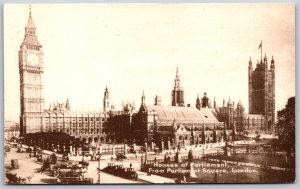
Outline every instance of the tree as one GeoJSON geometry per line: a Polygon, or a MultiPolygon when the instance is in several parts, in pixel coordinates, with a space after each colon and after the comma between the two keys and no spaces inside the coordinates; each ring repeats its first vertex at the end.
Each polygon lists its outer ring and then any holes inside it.
{"type": "Polygon", "coordinates": [[[275,127],[279,137],[278,144],[280,149],[284,150],[289,153],[293,150],[295,149],[295,97],[290,97],[292,98],[289,98],[287,103],[284,109],[278,111],[277,114],[277,120],[276,127],[275,127]]]}

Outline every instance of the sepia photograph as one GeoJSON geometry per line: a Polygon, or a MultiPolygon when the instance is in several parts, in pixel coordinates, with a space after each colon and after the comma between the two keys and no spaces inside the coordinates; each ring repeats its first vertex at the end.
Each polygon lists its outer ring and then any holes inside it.
{"type": "Polygon", "coordinates": [[[221,3],[158,3],[124,4],[120,3],[68,4],[7,4],[3,4],[4,75],[4,122],[3,145],[4,157],[3,178],[6,185],[38,185],[161,184],[221,184],[225,183],[254,184],[274,183],[278,184],[295,182],[296,169],[295,150],[295,95],[296,91],[295,46],[295,3],[221,3]]]}

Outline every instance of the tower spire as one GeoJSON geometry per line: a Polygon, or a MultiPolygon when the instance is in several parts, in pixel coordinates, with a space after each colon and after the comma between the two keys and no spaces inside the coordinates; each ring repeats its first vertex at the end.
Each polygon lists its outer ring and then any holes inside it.
{"type": "Polygon", "coordinates": [[[32,17],[31,9],[31,5],[29,5],[29,16],[27,24],[27,26],[25,27],[30,28],[35,28],[35,27],[32,17]]]}
{"type": "Polygon", "coordinates": [[[217,107],[216,102],[216,98],[214,96],[214,108],[216,108],[217,107]]]}
{"type": "Polygon", "coordinates": [[[172,106],[184,106],[184,92],[182,87],[181,86],[178,68],[178,67],[177,65],[176,71],[176,75],[174,83],[174,87],[172,91],[172,106]]]}
{"type": "Polygon", "coordinates": [[[29,15],[27,24],[25,28],[25,34],[24,39],[22,45],[22,46],[25,45],[35,46],[38,47],[37,49],[43,48],[42,47],[39,42],[36,35],[36,29],[35,25],[33,21],[31,7],[31,5],[29,5],[29,15]]]}
{"type": "Polygon", "coordinates": [[[144,91],[143,89],[142,96],[142,104],[145,104],[145,96],[144,91]]]}

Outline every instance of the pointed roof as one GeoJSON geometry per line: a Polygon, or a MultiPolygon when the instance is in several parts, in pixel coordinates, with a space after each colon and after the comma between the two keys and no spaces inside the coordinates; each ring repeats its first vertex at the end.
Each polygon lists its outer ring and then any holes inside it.
{"type": "Polygon", "coordinates": [[[275,62],[273,56],[272,57],[271,63],[274,63],[275,62]]]}
{"type": "Polygon", "coordinates": [[[240,106],[238,105],[242,106],[242,103],[240,98],[237,105],[240,106]]]}
{"type": "Polygon", "coordinates": [[[142,93],[141,103],[142,105],[145,104],[145,98],[144,89],[142,93]]]}
{"type": "Polygon", "coordinates": [[[35,31],[36,29],[33,21],[31,11],[31,7],[29,11],[29,16],[27,24],[25,28],[25,34],[24,39],[21,45],[21,46],[25,45],[38,46],[40,49],[42,46],[39,42],[36,35],[35,31]]]}
{"type": "Polygon", "coordinates": [[[30,28],[35,28],[35,26],[32,18],[31,9],[31,5],[29,8],[29,16],[27,24],[27,26],[25,27],[30,28]]]}
{"type": "Polygon", "coordinates": [[[227,103],[227,104],[232,105],[231,98],[229,96],[229,99],[227,103]]]}
{"type": "Polygon", "coordinates": [[[264,61],[267,61],[266,53],[265,52],[264,61]]]}

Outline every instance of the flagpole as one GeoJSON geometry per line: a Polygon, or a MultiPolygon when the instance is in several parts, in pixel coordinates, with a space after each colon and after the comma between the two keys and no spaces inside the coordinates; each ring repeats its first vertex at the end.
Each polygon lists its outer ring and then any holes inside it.
{"type": "Polygon", "coordinates": [[[261,62],[262,60],[262,39],[261,41],[261,62]]]}

